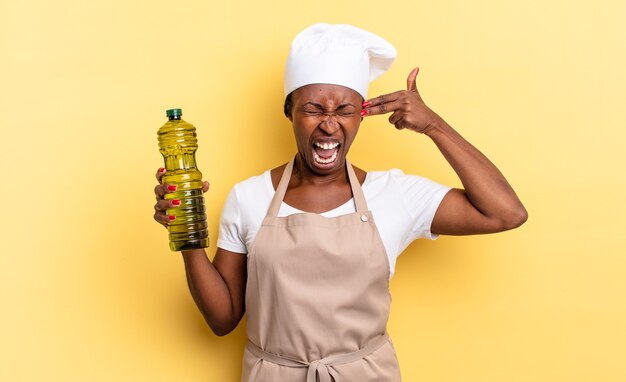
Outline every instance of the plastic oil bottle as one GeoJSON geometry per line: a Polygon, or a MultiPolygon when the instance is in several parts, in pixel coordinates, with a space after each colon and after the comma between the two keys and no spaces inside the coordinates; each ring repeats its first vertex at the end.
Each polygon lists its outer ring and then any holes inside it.
{"type": "Polygon", "coordinates": [[[181,119],[182,109],[171,109],[166,111],[168,121],[158,131],[159,149],[164,158],[166,172],[162,179],[163,184],[172,184],[177,186],[176,191],[165,195],[165,199],[179,199],[182,203],[177,207],[167,210],[167,214],[175,216],[175,220],[171,221],[168,228],[169,233],[170,249],[176,251],[209,247],[209,238],[202,186],[202,174],[196,166],[195,153],[198,147],[196,131],[195,127],[181,119]]]}

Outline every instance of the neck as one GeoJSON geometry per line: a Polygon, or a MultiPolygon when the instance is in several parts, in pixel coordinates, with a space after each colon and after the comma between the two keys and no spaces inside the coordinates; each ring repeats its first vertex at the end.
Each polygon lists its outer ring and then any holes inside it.
{"type": "Polygon", "coordinates": [[[326,174],[320,174],[313,171],[307,165],[305,161],[301,157],[299,153],[295,158],[292,176],[292,180],[294,180],[301,185],[305,184],[312,185],[325,185],[333,183],[349,183],[345,162],[335,170],[326,174]]]}

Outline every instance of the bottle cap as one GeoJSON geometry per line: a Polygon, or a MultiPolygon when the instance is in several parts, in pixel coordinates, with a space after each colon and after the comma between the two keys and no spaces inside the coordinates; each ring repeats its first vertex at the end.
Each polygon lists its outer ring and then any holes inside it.
{"type": "Polygon", "coordinates": [[[175,109],[170,109],[166,110],[166,116],[171,119],[172,118],[174,118],[182,116],[182,109],[177,108],[175,109]]]}

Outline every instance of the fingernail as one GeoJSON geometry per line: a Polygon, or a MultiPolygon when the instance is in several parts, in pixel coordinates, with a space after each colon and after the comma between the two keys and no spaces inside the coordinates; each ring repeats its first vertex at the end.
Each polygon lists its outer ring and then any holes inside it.
{"type": "Polygon", "coordinates": [[[164,168],[159,168],[159,172],[162,173],[163,173],[167,170],[164,168]]]}
{"type": "Polygon", "coordinates": [[[168,185],[167,188],[170,191],[176,191],[177,187],[176,185],[168,185]]]}
{"type": "Polygon", "coordinates": [[[168,218],[171,222],[172,221],[176,219],[176,216],[172,215],[169,215],[168,218]]]}
{"type": "Polygon", "coordinates": [[[362,109],[360,113],[360,114],[362,117],[366,115],[367,115],[367,111],[366,109],[362,109]]]}
{"type": "Polygon", "coordinates": [[[362,104],[362,108],[363,106],[364,108],[370,106],[370,102],[363,102],[362,104]]]}
{"type": "Polygon", "coordinates": [[[172,200],[172,204],[177,206],[178,205],[182,204],[181,203],[181,201],[177,199],[173,199],[175,200],[172,200]]]}

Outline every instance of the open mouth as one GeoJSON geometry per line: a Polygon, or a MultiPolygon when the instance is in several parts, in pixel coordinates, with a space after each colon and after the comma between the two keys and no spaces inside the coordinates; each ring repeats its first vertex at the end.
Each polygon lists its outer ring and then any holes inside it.
{"type": "Polygon", "coordinates": [[[337,159],[340,145],[338,142],[315,142],[313,145],[313,158],[316,163],[323,166],[332,166],[337,159]]]}

